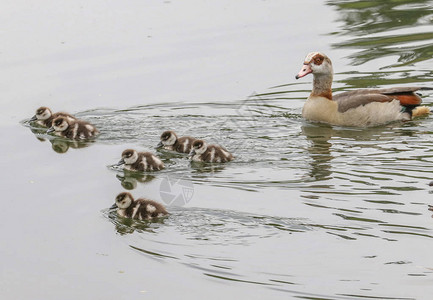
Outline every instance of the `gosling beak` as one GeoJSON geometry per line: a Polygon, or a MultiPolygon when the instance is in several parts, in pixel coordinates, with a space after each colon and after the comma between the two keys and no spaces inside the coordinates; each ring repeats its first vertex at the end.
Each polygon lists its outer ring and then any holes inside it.
{"type": "Polygon", "coordinates": [[[125,164],[125,162],[123,158],[114,166],[119,166],[125,164]]]}
{"type": "Polygon", "coordinates": [[[110,210],[117,209],[118,207],[116,203],[114,203],[110,208],[110,210]]]}
{"type": "Polygon", "coordinates": [[[188,157],[191,158],[196,154],[196,153],[195,149],[192,149],[189,154],[188,157]]]}
{"type": "Polygon", "coordinates": [[[157,144],[156,149],[162,148],[163,146],[163,145],[162,141],[161,141],[157,144]]]}
{"type": "Polygon", "coordinates": [[[54,127],[50,127],[46,132],[46,133],[50,133],[55,131],[54,127]]]}
{"type": "Polygon", "coordinates": [[[311,70],[311,65],[309,64],[304,64],[300,71],[295,77],[297,79],[301,78],[313,72],[312,68],[311,70]]]}
{"type": "Polygon", "coordinates": [[[38,120],[37,119],[36,115],[35,115],[28,121],[31,122],[38,120]]]}

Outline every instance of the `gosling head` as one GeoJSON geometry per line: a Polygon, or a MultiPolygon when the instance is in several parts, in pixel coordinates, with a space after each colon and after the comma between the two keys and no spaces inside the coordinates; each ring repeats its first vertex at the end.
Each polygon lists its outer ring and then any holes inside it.
{"type": "Polygon", "coordinates": [[[112,207],[113,209],[116,208],[125,209],[129,207],[130,207],[134,200],[132,195],[130,193],[126,192],[123,192],[116,196],[115,203],[112,207]]]}
{"type": "Polygon", "coordinates": [[[55,118],[52,123],[52,127],[51,127],[47,130],[47,134],[48,133],[55,131],[58,132],[62,132],[68,129],[69,125],[69,122],[67,118],[65,117],[60,116],[60,117],[55,118]]]}
{"type": "Polygon", "coordinates": [[[175,144],[177,139],[177,135],[172,131],[166,131],[161,134],[160,141],[157,146],[157,148],[160,148],[166,146],[171,146],[175,144]]]}
{"type": "Polygon", "coordinates": [[[51,110],[47,107],[41,107],[37,109],[35,115],[29,120],[32,121],[41,120],[41,121],[49,119],[52,115],[52,114],[51,110]]]}
{"type": "Polygon", "coordinates": [[[207,149],[207,144],[205,141],[201,140],[195,140],[192,145],[192,148],[189,155],[191,157],[195,155],[200,155],[204,153],[207,149]]]}
{"type": "Polygon", "coordinates": [[[131,149],[127,149],[122,152],[122,157],[118,164],[119,165],[125,164],[130,165],[135,163],[138,159],[138,154],[136,150],[131,149]]]}

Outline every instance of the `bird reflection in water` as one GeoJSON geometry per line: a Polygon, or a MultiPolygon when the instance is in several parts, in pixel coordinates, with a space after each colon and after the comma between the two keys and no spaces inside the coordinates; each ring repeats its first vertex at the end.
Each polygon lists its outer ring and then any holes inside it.
{"type": "Polygon", "coordinates": [[[202,173],[215,173],[223,171],[225,169],[225,165],[218,163],[217,164],[202,162],[198,162],[192,161],[190,164],[191,168],[195,171],[193,173],[199,174],[202,173]]]}
{"type": "Polygon", "coordinates": [[[312,158],[311,167],[309,174],[310,178],[311,178],[317,181],[322,180],[327,180],[332,178],[331,163],[333,157],[330,150],[332,145],[329,141],[332,137],[333,131],[332,127],[327,125],[322,125],[309,124],[302,126],[302,131],[306,138],[311,142],[307,149],[311,158],[312,158]]]}
{"type": "Polygon", "coordinates": [[[127,170],[123,170],[123,171],[116,174],[116,178],[121,182],[122,187],[126,189],[127,190],[132,190],[136,188],[138,183],[147,183],[157,178],[153,175],[136,172],[131,172],[127,170]]]}
{"type": "Polygon", "coordinates": [[[38,127],[23,124],[30,127],[29,128],[34,135],[38,141],[43,142],[49,141],[52,146],[52,150],[58,153],[65,153],[71,148],[75,149],[86,148],[96,141],[94,140],[73,140],[60,137],[50,136],[46,136],[46,128],[41,128],[43,127],[37,126],[38,127]]]}
{"type": "Polygon", "coordinates": [[[116,232],[120,234],[120,235],[124,235],[131,234],[135,232],[144,233],[144,232],[153,233],[159,228],[161,224],[164,224],[164,218],[159,218],[152,220],[139,220],[118,216],[115,209],[106,209],[103,213],[111,222],[115,227],[116,232]]]}

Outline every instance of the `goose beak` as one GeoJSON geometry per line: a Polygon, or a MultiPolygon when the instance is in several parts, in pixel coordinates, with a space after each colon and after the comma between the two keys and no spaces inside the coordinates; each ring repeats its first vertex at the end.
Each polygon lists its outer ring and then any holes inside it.
{"type": "Polygon", "coordinates": [[[125,164],[125,162],[123,158],[114,166],[119,166],[125,164]]]}
{"type": "Polygon", "coordinates": [[[300,71],[295,77],[297,79],[301,78],[313,72],[312,68],[311,70],[311,65],[309,64],[304,64],[300,71]]]}
{"type": "Polygon", "coordinates": [[[110,208],[110,210],[117,209],[118,207],[116,203],[114,203],[110,208]]]}
{"type": "Polygon", "coordinates": [[[156,149],[162,148],[163,147],[163,143],[161,141],[157,144],[156,149]]]}
{"type": "Polygon", "coordinates": [[[35,115],[28,121],[31,122],[38,120],[37,119],[36,115],[35,115]]]}
{"type": "Polygon", "coordinates": [[[54,127],[50,127],[46,132],[46,133],[50,133],[55,131],[54,127]]]}

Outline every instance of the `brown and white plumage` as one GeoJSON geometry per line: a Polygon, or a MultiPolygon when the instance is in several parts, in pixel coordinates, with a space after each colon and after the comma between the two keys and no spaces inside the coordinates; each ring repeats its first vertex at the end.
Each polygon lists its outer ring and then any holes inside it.
{"type": "Polygon", "coordinates": [[[131,171],[152,171],[163,170],[164,166],[163,162],[156,156],[149,152],[138,152],[132,149],[127,149],[122,152],[122,157],[118,164],[119,165],[124,165],[124,169],[131,171]]]}
{"type": "Polygon", "coordinates": [[[192,161],[203,162],[207,162],[218,163],[227,162],[233,160],[233,155],[224,148],[218,145],[208,145],[205,141],[201,140],[197,140],[192,144],[192,149],[189,155],[192,161]]]}
{"type": "Polygon", "coordinates": [[[127,192],[122,192],[116,197],[115,202],[111,209],[117,208],[117,214],[123,217],[141,220],[151,220],[151,219],[168,215],[168,213],[164,206],[161,204],[152,200],[141,198],[135,200],[131,194],[127,192]]]}
{"type": "Polygon", "coordinates": [[[166,131],[161,134],[159,145],[158,143],[157,148],[163,148],[167,150],[175,151],[181,153],[187,153],[191,152],[192,144],[196,139],[192,137],[187,136],[181,137],[177,137],[176,133],[173,131],[166,131]]]}
{"type": "Polygon", "coordinates": [[[74,119],[70,119],[64,116],[59,116],[53,120],[52,125],[53,126],[48,129],[47,133],[54,131],[56,135],[70,139],[78,140],[79,139],[86,139],[91,138],[95,136],[99,133],[98,129],[90,123],[80,120],[74,119]]]}
{"type": "Polygon", "coordinates": [[[430,113],[426,106],[420,106],[421,98],[414,92],[424,89],[419,87],[399,87],[379,89],[364,89],[346,92],[335,95],[332,94],[332,90],[333,70],[331,60],[325,55],[319,52],[313,52],[308,54],[305,59],[304,64],[300,72],[296,76],[296,80],[311,73],[313,74],[313,89],[303,108],[302,114],[305,119],[316,122],[328,123],[333,125],[350,126],[373,126],[388,123],[394,121],[404,121],[409,120],[414,116],[430,113]]]}
{"type": "Polygon", "coordinates": [[[52,111],[47,107],[39,107],[36,111],[34,116],[30,119],[31,122],[36,121],[36,123],[40,125],[48,128],[52,126],[52,121],[56,118],[60,116],[66,117],[70,120],[74,120],[77,119],[73,116],[67,113],[63,112],[52,113],[52,111]]]}

